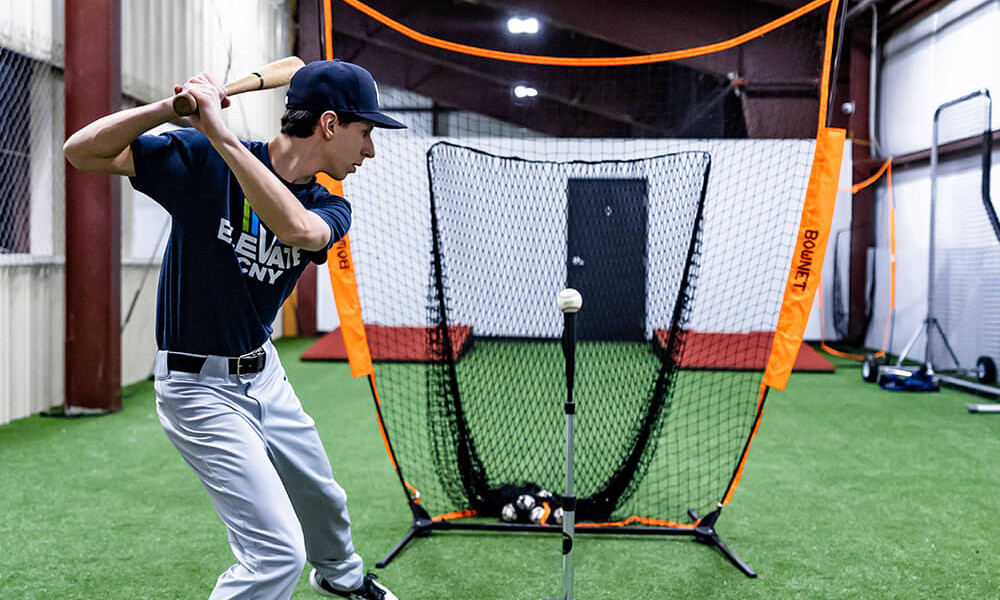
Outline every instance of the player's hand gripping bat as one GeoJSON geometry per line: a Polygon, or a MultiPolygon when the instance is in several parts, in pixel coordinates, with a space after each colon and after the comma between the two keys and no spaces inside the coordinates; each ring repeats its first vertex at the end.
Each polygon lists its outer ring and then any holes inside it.
{"type": "MultiPolygon", "coordinates": [[[[256,90],[269,89],[287,85],[292,77],[304,64],[302,60],[294,55],[265,65],[256,71],[225,85],[225,90],[228,96],[256,90]]],[[[196,113],[198,108],[196,99],[190,94],[186,92],[182,92],[174,96],[172,103],[175,113],[179,116],[187,116],[196,113]]]]}

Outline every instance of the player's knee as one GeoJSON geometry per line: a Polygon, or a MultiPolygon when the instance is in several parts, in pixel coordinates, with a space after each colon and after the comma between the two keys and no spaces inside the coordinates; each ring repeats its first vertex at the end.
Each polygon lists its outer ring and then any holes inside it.
{"type": "Polygon", "coordinates": [[[297,579],[301,573],[306,563],[306,550],[304,541],[301,536],[293,536],[282,543],[280,547],[275,549],[275,554],[273,560],[274,569],[280,572],[282,577],[293,577],[297,579]]]}
{"type": "Polygon", "coordinates": [[[301,573],[306,563],[306,548],[303,540],[299,539],[290,549],[288,556],[288,562],[293,573],[297,575],[301,573]]]}
{"type": "Polygon", "coordinates": [[[335,481],[329,488],[329,494],[334,503],[339,506],[346,506],[347,500],[347,495],[344,489],[338,484],[335,481]]]}
{"type": "Polygon", "coordinates": [[[300,493],[308,497],[309,501],[323,507],[323,512],[335,511],[336,512],[346,509],[347,501],[347,495],[344,489],[336,482],[331,479],[323,485],[309,490],[304,490],[300,493]]]}

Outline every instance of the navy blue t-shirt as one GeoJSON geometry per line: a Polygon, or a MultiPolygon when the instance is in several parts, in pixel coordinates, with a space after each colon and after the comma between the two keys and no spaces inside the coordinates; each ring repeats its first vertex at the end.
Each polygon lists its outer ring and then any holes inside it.
{"type": "MultiPolygon", "coordinates": [[[[158,135],[143,135],[131,144],[136,173],[131,179],[132,186],[160,203],[172,216],[172,231],[164,254],[158,290],[156,340],[160,349],[198,354],[241,356],[261,346],[269,337],[276,314],[309,261],[322,264],[326,259],[326,251],[311,252],[282,244],[251,209],[233,173],[203,134],[193,129],[181,129],[158,135]]],[[[303,205],[328,223],[332,233],[329,246],[344,237],[351,223],[351,208],[346,200],[331,194],[314,180],[306,184],[284,183],[303,205]]],[[[266,142],[244,142],[251,152],[273,172],[266,142]]]]}

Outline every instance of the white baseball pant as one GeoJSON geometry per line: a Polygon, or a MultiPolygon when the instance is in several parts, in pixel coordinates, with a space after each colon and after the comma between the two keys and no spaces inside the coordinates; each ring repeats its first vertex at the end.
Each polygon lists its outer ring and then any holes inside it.
{"type": "Polygon", "coordinates": [[[265,368],[257,374],[231,375],[226,357],[208,356],[199,374],[167,369],[167,352],[159,351],[155,366],[157,412],[169,439],[200,478],[228,532],[229,543],[237,562],[220,576],[209,600],[287,600],[292,594],[307,559],[327,581],[339,589],[352,590],[360,586],[364,575],[362,558],[354,552],[345,493],[333,478],[328,457],[314,427],[314,421],[305,413],[284,372],[271,341],[262,347],[266,354],[265,368]]]}

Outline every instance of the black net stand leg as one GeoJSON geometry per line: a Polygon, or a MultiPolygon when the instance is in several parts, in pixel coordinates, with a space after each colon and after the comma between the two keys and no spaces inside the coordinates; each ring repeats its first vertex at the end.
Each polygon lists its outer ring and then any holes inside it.
{"type": "Polygon", "coordinates": [[[434,522],[423,508],[411,500],[410,507],[414,515],[414,519],[410,529],[403,537],[381,560],[376,563],[376,568],[384,568],[400,553],[407,544],[415,538],[419,538],[428,537],[434,529],[434,522]]]}
{"type": "Polygon", "coordinates": [[[715,528],[715,524],[721,512],[721,506],[701,519],[692,509],[688,511],[689,516],[699,522],[694,531],[694,541],[717,548],[735,567],[748,577],[754,578],[758,575],[744,562],[728,548],[720,538],[715,528]]]}

